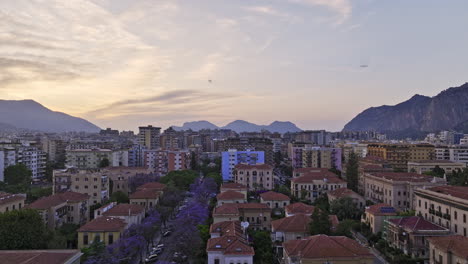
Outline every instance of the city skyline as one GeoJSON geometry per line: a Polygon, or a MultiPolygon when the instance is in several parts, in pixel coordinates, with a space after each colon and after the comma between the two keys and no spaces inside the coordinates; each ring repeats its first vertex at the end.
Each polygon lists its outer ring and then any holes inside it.
{"type": "Polygon", "coordinates": [[[140,125],[151,124],[164,127],[205,119],[219,126],[238,119],[258,124],[268,124],[276,120],[293,122],[302,129],[341,130],[346,122],[370,106],[391,105],[409,99],[414,93],[434,96],[444,89],[465,83],[468,38],[463,33],[468,24],[463,12],[468,4],[456,0],[448,4],[435,1],[394,1],[390,3],[368,0],[308,0],[208,1],[131,1],[127,0],[19,1],[8,0],[0,2],[0,42],[2,46],[0,53],[0,83],[1,99],[33,99],[53,110],[85,118],[99,126],[135,130],[140,125]]]}

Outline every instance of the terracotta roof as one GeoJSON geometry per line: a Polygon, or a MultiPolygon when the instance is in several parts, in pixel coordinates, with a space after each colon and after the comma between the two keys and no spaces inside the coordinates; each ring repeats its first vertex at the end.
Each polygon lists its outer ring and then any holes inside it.
{"type": "Polygon", "coordinates": [[[1,263],[6,264],[62,264],[67,262],[71,260],[78,259],[83,254],[78,250],[1,250],[0,255],[1,263]]]}
{"type": "Polygon", "coordinates": [[[245,195],[242,193],[235,191],[231,190],[227,190],[229,191],[222,192],[217,195],[217,199],[220,200],[236,200],[245,199],[245,195]]]}
{"type": "Polygon", "coordinates": [[[340,198],[349,197],[353,195],[361,196],[352,190],[347,188],[339,188],[328,192],[327,195],[330,195],[335,197],[339,199],[340,198]]]}
{"type": "Polygon", "coordinates": [[[45,197],[39,199],[27,206],[27,208],[36,209],[46,209],[68,202],[77,202],[86,200],[90,198],[91,197],[89,195],[75,192],[65,192],[63,193],[56,193],[56,194],[45,197]]]}
{"type": "Polygon", "coordinates": [[[123,216],[136,215],[140,214],[144,212],[144,207],[140,205],[134,204],[118,204],[113,207],[102,214],[104,216],[123,216]]]}
{"type": "Polygon", "coordinates": [[[223,255],[255,255],[254,249],[248,244],[248,242],[241,238],[236,236],[223,236],[216,238],[210,238],[207,243],[206,251],[218,251],[223,252],[223,255]]]}
{"type": "Polygon", "coordinates": [[[298,168],[294,169],[293,173],[294,175],[298,173],[302,174],[306,174],[313,173],[311,174],[318,173],[325,174],[329,175],[338,176],[332,172],[328,171],[330,170],[326,168],[316,168],[308,167],[306,168],[298,168]]]}
{"type": "Polygon", "coordinates": [[[261,198],[266,201],[290,201],[290,197],[281,193],[278,193],[273,191],[270,191],[260,194],[261,198]]]}
{"type": "Polygon", "coordinates": [[[264,170],[272,170],[273,168],[273,167],[267,164],[255,164],[253,165],[240,163],[240,164],[235,165],[235,169],[238,170],[247,170],[251,169],[264,170]]]}
{"type": "Polygon", "coordinates": [[[379,172],[392,171],[392,169],[390,168],[385,168],[381,165],[377,165],[371,164],[373,165],[365,165],[360,168],[365,172],[379,172]]]}
{"type": "Polygon", "coordinates": [[[260,203],[245,203],[241,204],[237,204],[238,208],[243,209],[271,209],[268,206],[268,205],[260,203]]]}
{"type": "Polygon", "coordinates": [[[389,219],[389,223],[393,224],[402,228],[406,230],[407,231],[417,232],[418,231],[448,231],[447,229],[438,225],[432,223],[428,221],[421,217],[416,216],[413,216],[409,217],[389,219]]]}
{"type": "Polygon", "coordinates": [[[448,186],[440,186],[429,188],[426,190],[432,191],[443,194],[459,198],[468,200],[468,187],[464,186],[452,186],[446,185],[448,186]]]}
{"type": "Polygon", "coordinates": [[[160,192],[155,189],[140,189],[142,190],[138,190],[131,194],[130,193],[129,199],[156,199],[160,196],[160,192]]]}
{"type": "Polygon", "coordinates": [[[462,164],[464,163],[460,163],[449,160],[422,160],[420,161],[409,161],[409,163],[418,164],[418,163],[425,164],[429,164],[433,163],[438,164],[462,164]]]}
{"type": "Polygon", "coordinates": [[[118,218],[102,216],[95,219],[89,222],[83,226],[78,229],[79,232],[96,232],[100,231],[105,232],[110,232],[114,231],[117,232],[123,230],[126,226],[125,220],[118,218]]]}
{"type": "Polygon", "coordinates": [[[366,248],[362,246],[355,240],[342,236],[335,236],[318,235],[299,240],[293,240],[282,243],[288,257],[299,256],[304,260],[307,259],[325,259],[329,260],[340,259],[345,259],[368,258],[373,259],[374,255],[366,248]]]}
{"type": "Polygon", "coordinates": [[[160,190],[162,191],[166,186],[167,185],[157,182],[149,182],[137,187],[137,190],[149,189],[160,190]]]}
{"type": "Polygon", "coordinates": [[[383,203],[379,203],[381,204],[375,204],[368,207],[367,206],[365,211],[374,215],[384,216],[386,215],[388,216],[397,215],[397,213],[396,209],[392,207],[393,206],[383,203]]]}
{"type": "Polygon", "coordinates": [[[246,190],[247,188],[246,186],[239,183],[223,183],[221,186],[221,190],[226,189],[233,189],[246,190]]]}
{"type": "MultiPolygon", "coordinates": [[[[397,172],[376,172],[374,173],[369,173],[372,175],[376,177],[382,178],[394,181],[419,182],[430,182],[435,178],[432,176],[419,174],[415,173],[397,172]]],[[[444,179],[440,178],[441,182],[444,179]]]]}
{"type": "Polygon", "coordinates": [[[12,194],[8,193],[0,192],[0,205],[2,205],[11,203],[24,200],[26,199],[25,195],[21,194],[12,194]]]}
{"type": "Polygon", "coordinates": [[[446,236],[432,237],[428,238],[429,242],[435,246],[435,247],[444,252],[451,252],[452,254],[464,259],[468,259],[468,237],[463,236],[459,235],[453,235],[451,236],[446,236]]]}
{"type": "Polygon", "coordinates": [[[236,235],[238,236],[243,234],[242,228],[240,224],[240,221],[222,221],[224,222],[215,223],[210,226],[210,234],[213,233],[219,233],[221,237],[222,236],[227,235],[236,235]]]}
{"type": "Polygon", "coordinates": [[[322,174],[308,174],[295,178],[291,179],[291,182],[298,183],[312,183],[315,181],[321,181],[325,180],[330,183],[345,183],[347,182],[341,179],[336,176],[329,176],[322,174]]]}
{"type": "Polygon", "coordinates": [[[285,209],[285,211],[289,214],[312,214],[314,210],[315,207],[310,205],[305,204],[301,202],[297,202],[286,206],[285,209]]]}
{"type": "Polygon", "coordinates": [[[232,215],[238,215],[239,213],[239,209],[252,209],[267,210],[271,210],[266,204],[258,203],[227,203],[222,205],[215,208],[213,212],[213,215],[227,215],[225,214],[232,215]]]}
{"type": "Polygon", "coordinates": [[[273,233],[275,231],[290,232],[308,232],[309,228],[309,224],[311,221],[311,217],[307,215],[303,214],[295,214],[294,216],[286,217],[276,220],[275,220],[271,222],[272,229],[273,233]]]}

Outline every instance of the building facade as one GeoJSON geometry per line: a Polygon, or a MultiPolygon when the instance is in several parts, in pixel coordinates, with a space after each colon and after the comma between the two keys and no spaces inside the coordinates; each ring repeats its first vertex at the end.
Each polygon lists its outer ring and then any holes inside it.
{"type": "Polygon", "coordinates": [[[260,164],[265,164],[265,155],[263,151],[253,151],[249,150],[243,151],[239,151],[236,149],[230,149],[227,151],[222,152],[222,161],[221,170],[222,176],[224,181],[234,181],[234,170],[236,165],[242,163],[251,165],[260,164]]]}
{"type": "Polygon", "coordinates": [[[234,167],[233,178],[235,183],[241,184],[246,186],[250,190],[270,190],[274,188],[273,171],[273,167],[269,165],[265,164],[257,164],[253,165],[245,164],[238,164],[234,167]]]}

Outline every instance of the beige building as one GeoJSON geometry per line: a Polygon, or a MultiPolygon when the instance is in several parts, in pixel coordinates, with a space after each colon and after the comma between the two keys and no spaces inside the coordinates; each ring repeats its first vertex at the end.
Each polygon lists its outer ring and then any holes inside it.
{"type": "MultiPolygon", "coordinates": [[[[278,244],[276,245],[281,245],[282,242],[304,238],[310,235],[310,230],[309,226],[312,220],[311,215],[301,214],[295,214],[295,215],[287,217],[282,218],[271,222],[272,240],[278,244]]],[[[329,215],[329,219],[333,230],[337,227],[339,223],[338,219],[336,215],[329,215]]]]}
{"type": "Polygon", "coordinates": [[[217,206],[224,205],[222,204],[229,203],[245,203],[247,202],[247,198],[246,195],[240,192],[229,190],[230,191],[225,191],[220,193],[216,196],[217,198],[217,206]]]}
{"type": "MultiPolygon", "coordinates": [[[[301,176],[291,179],[291,191],[292,195],[301,199],[305,199],[309,200],[313,202],[317,198],[326,193],[333,190],[347,187],[347,182],[339,178],[334,174],[330,172],[326,171],[311,171],[307,172],[300,173],[301,176]]],[[[294,173],[294,175],[298,175],[297,169],[294,173]]]]}
{"type": "Polygon", "coordinates": [[[91,204],[102,203],[109,199],[109,177],[105,170],[91,170],[69,169],[64,170],[54,170],[53,175],[53,189],[54,193],[58,193],[67,191],[71,191],[89,195],[91,204]]]}
{"type": "Polygon", "coordinates": [[[25,203],[26,195],[24,194],[12,194],[1,192],[0,193],[0,213],[2,213],[14,210],[18,210],[24,207],[25,203]]]}
{"type": "Polygon", "coordinates": [[[397,212],[394,208],[387,204],[376,204],[366,208],[362,218],[361,222],[366,224],[370,227],[371,232],[375,234],[383,231],[384,224],[386,220],[391,219],[397,217],[397,212]]]}
{"type": "Polygon", "coordinates": [[[225,221],[246,221],[250,223],[249,228],[256,230],[269,230],[271,226],[271,210],[266,204],[256,203],[245,203],[241,204],[235,203],[227,203],[217,207],[213,209],[213,223],[217,223],[225,221]]]}
{"type": "Polygon", "coordinates": [[[368,145],[368,156],[373,156],[381,158],[387,161],[392,168],[401,170],[406,171],[408,161],[418,161],[431,160],[435,159],[435,146],[428,144],[397,144],[377,143],[373,143],[368,145]]]}
{"type": "Polygon", "coordinates": [[[428,239],[429,243],[429,254],[430,252],[429,263],[432,264],[468,264],[468,238],[464,236],[454,235],[453,236],[433,237],[428,239]]]}
{"type": "Polygon", "coordinates": [[[163,192],[167,185],[156,182],[149,182],[137,188],[137,190],[129,196],[130,202],[132,204],[137,204],[145,207],[145,210],[148,211],[155,207],[159,203],[159,198],[163,193],[163,192]]]}
{"type": "Polygon", "coordinates": [[[263,203],[267,204],[270,208],[274,209],[281,208],[283,209],[290,204],[290,197],[281,193],[273,192],[274,191],[270,191],[260,194],[260,202],[263,203]]]}
{"type": "Polygon", "coordinates": [[[364,175],[365,193],[365,199],[370,200],[376,203],[385,203],[399,210],[406,210],[415,209],[415,198],[414,193],[416,189],[446,185],[445,179],[413,173],[403,173],[387,172],[383,173],[367,173],[364,175]]]}
{"type": "Polygon", "coordinates": [[[139,145],[143,146],[147,149],[153,150],[154,149],[158,149],[160,146],[160,132],[161,128],[159,127],[154,127],[151,125],[147,126],[143,126],[139,127],[138,142],[139,145]]]}
{"type": "Polygon", "coordinates": [[[466,236],[468,235],[468,187],[456,186],[439,186],[426,189],[420,189],[415,191],[416,209],[415,207],[416,213],[431,222],[445,227],[455,234],[466,236]]]}
{"type": "Polygon", "coordinates": [[[285,264],[315,264],[332,263],[355,264],[373,264],[375,257],[369,250],[354,240],[343,236],[336,236],[316,235],[300,239],[287,241],[283,243],[283,260],[285,264]]]}
{"type": "Polygon", "coordinates": [[[114,192],[120,191],[126,194],[128,194],[130,191],[128,184],[129,177],[130,178],[140,174],[147,174],[151,173],[149,169],[142,167],[109,167],[102,170],[105,175],[109,177],[109,181],[112,182],[112,188],[109,189],[109,193],[111,194],[114,192]]]}
{"type": "Polygon", "coordinates": [[[95,240],[103,242],[106,246],[111,244],[119,239],[122,235],[127,225],[123,219],[103,216],[104,217],[99,217],[89,222],[77,230],[78,234],[78,248],[81,249],[90,245],[95,240]]]}
{"type": "Polygon", "coordinates": [[[400,249],[406,254],[416,258],[427,258],[429,255],[429,249],[427,239],[431,237],[446,236],[450,234],[449,230],[440,226],[436,225],[417,216],[413,216],[409,217],[397,218],[387,220],[387,234],[386,239],[390,246],[400,249]]]}
{"type": "Polygon", "coordinates": [[[123,219],[127,224],[129,226],[136,224],[140,224],[145,217],[145,209],[143,206],[135,204],[117,204],[115,201],[109,204],[95,210],[94,213],[94,218],[102,217],[103,216],[123,219]]]}
{"type": "Polygon", "coordinates": [[[45,225],[52,229],[58,228],[65,223],[71,223],[79,225],[85,224],[89,218],[89,195],[73,192],[66,192],[62,193],[58,193],[50,196],[44,197],[28,205],[26,208],[37,210],[41,216],[45,225]]]}
{"type": "Polygon", "coordinates": [[[274,188],[273,171],[273,167],[267,164],[258,164],[254,165],[242,164],[237,164],[234,169],[233,173],[234,177],[233,177],[235,182],[246,186],[250,190],[262,190],[260,189],[270,190],[274,188]]]}
{"type": "Polygon", "coordinates": [[[448,160],[428,160],[426,161],[412,161],[408,162],[408,172],[414,172],[420,174],[433,171],[434,168],[438,167],[444,170],[446,174],[450,174],[454,171],[458,170],[462,170],[467,166],[463,163],[459,163],[448,160]]]}
{"type": "Polygon", "coordinates": [[[128,151],[122,150],[113,150],[107,149],[94,148],[90,149],[74,149],[66,150],[66,166],[81,169],[96,169],[100,168],[100,164],[102,160],[107,159],[110,167],[128,166],[128,151]]]}
{"type": "Polygon", "coordinates": [[[366,205],[366,201],[362,196],[355,192],[350,189],[344,188],[339,188],[341,189],[336,189],[327,193],[328,198],[330,205],[333,201],[338,200],[344,198],[348,198],[352,199],[353,203],[356,204],[357,208],[363,209],[366,205]]]}

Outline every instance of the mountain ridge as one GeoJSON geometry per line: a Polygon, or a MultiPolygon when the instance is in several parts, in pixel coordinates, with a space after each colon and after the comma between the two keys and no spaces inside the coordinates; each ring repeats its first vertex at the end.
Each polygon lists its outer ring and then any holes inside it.
{"type": "Polygon", "coordinates": [[[230,129],[238,133],[245,132],[259,132],[263,130],[267,130],[271,132],[285,133],[288,132],[298,132],[303,130],[299,128],[293,123],[288,121],[275,121],[268,125],[258,125],[247,121],[241,120],[236,120],[229,123],[224,126],[218,126],[208,121],[204,120],[198,121],[186,122],[181,126],[171,126],[176,130],[189,130],[198,131],[204,129],[230,129]]]}

